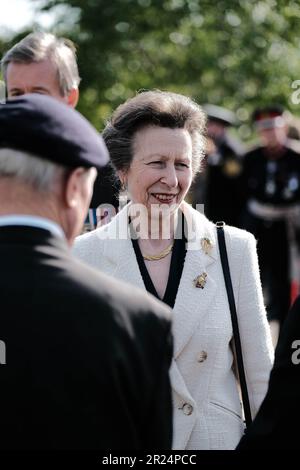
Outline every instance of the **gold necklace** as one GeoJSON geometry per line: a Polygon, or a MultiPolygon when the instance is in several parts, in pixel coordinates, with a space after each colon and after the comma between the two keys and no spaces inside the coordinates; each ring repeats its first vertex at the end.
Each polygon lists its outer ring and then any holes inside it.
{"type": "Polygon", "coordinates": [[[172,250],[173,249],[174,241],[169,245],[160,253],[156,255],[142,255],[144,260],[150,261],[154,261],[162,259],[168,255],[172,250]]]}

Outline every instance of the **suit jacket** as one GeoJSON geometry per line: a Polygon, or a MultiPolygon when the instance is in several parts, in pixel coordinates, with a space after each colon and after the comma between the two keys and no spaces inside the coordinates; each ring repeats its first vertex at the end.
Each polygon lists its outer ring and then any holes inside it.
{"type": "Polygon", "coordinates": [[[6,350],[6,364],[0,364],[0,449],[153,449],[170,447],[172,436],[172,408],[168,372],[172,355],[172,341],[170,331],[169,309],[153,298],[93,270],[72,257],[64,240],[51,235],[47,230],[28,227],[0,227],[0,290],[1,294],[0,339],[6,350]]]}
{"type": "MultiPolygon", "coordinates": [[[[174,417],[174,431],[173,448],[178,449],[233,449],[239,441],[244,427],[241,417],[241,405],[232,366],[233,359],[230,343],[232,336],[232,325],[217,243],[215,227],[202,215],[185,203],[181,206],[189,228],[187,251],[180,283],[173,311],[174,356],[170,372],[173,391],[174,417]],[[203,289],[195,287],[194,279],[204,272],[208,275],[203,289]],[[202,249],[201,238],[209,238],[213,248],[207,253],[202,249]]],[[[247,232],[231,227],[226,227],[226,238],[233,285],[235,293],[251,406],[255,414],[265,395],[272,363],[273,350],[263,302],[254,237],[247,232]]],[[[76,256],[118,279],[124,280],[134,285],[145,289],[128,232],[128,205],[107,225],[80,237],[76,241],[74,249],[76,256]]]]}
{"type": "Polygon", "coordinates": [[[291,310],[282,328],[276,350],[274,366],[271,373],[269,386],[267,394],[257,415],[254,421],[238,446],[238,450],[267,449],[299,449],[299,433],[300,411],[299,405],[300,393],[300,297],[298,297],[291,310]]]}

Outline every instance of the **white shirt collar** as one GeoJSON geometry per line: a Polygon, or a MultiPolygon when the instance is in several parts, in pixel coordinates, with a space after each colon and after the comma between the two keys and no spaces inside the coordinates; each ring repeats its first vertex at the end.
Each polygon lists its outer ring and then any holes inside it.
{"type": "Polygon", "coordinates": [[[54,235],[64,238],[66,237],[62,229],[58,224],[51,220],[42,217],[30,215],[24,215],[12,214],[14,215],[0,216],[0,226],[26,226],[44,229],[50,231],[54,235]]]}

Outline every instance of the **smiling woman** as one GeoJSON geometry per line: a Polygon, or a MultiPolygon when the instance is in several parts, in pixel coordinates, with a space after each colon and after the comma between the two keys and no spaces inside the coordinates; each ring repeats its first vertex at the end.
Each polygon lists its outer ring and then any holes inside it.
{"type": "MultiPolygon", "coordinates": [[[[215,227],[206,217],[190,207],[184,200],[193,178],[199,169],[204,153],[205,116],[201,108],[189,98],[179,94],[157,91],[142,92],[118,107],[104,130],[103,135],[116,171],[131,200],[108,225],[80,237],[75,244],[75,254],[98,269],[146,290],[173,308],[174,358],[170,372],[173,391],[174,415],[173,449],[234,449],[242,435],[244,428],[236,380],[232,369],[233,357],[230,345],[233,334],[215,227]]],[[[254,238],[247,233],[232,227],[226,227],[226,238],[233,283],[238,304],[239,324],[252,411],[254,415],[266,392],[272,356],[272,345],[263,303],[254,238]]]]}
{"type": "Polygon", "coordinates": [[[180,128],[173,129],[154,126],[147,126],[139,131],[135,136],[133,140],[133,148],[134,158],[128,172],[120,170],[119,175],[122,185],[126,186],[133,202],[144,204],[149,211],[149,217],[152,204],[162,204],[175,205],[179,206],[186,195],[192,180],[192,144],[190,135],[187,130],[180,128]]]}

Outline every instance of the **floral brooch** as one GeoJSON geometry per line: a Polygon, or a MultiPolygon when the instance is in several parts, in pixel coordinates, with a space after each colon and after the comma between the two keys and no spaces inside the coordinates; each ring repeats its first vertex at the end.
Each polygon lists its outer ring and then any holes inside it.
{"type": "Polygon", "coordinates": [[[210,254],[210,253],[212,249],[213,245],[210,239],[206,237],[202,237],[204,238],[201,238],[201,246],[205,254],[210,254]]]}
{"type": "Polygon", "coordinates": [[[197,288],[199,288],[203,289],[206,283],[207,273],[203,272],[203,273],[195,278],[193,282],[194,282],[194,286],[197,288]]]}

